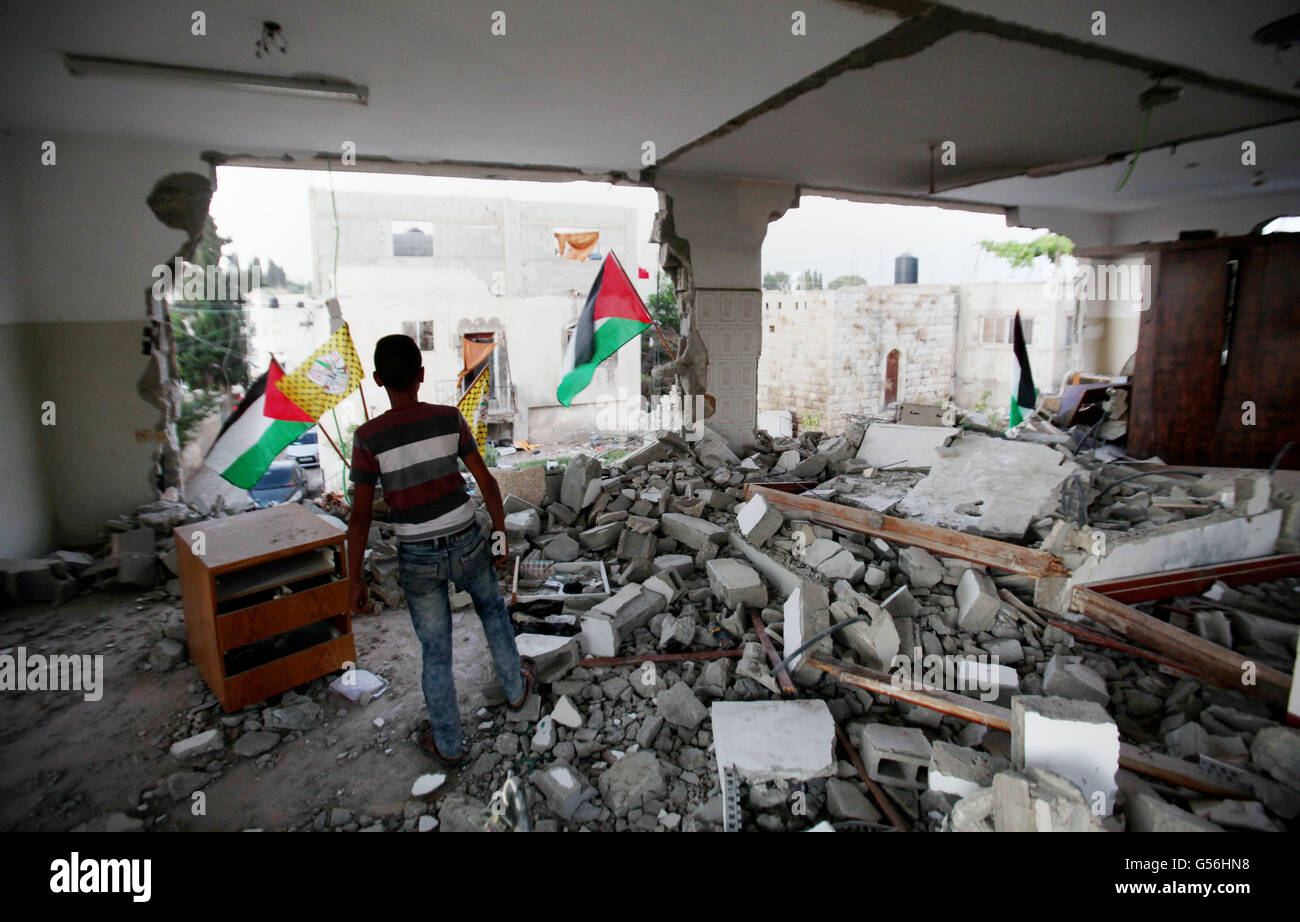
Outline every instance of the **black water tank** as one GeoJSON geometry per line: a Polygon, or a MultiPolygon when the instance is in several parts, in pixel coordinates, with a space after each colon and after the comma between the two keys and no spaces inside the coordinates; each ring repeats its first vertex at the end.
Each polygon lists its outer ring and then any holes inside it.
{"type": "Polygon", "coordinates": [[[917,284],[918,274],[918,261],[916,257],[906,253],[896,257],[894,269],[894,284],[917,284]]]}

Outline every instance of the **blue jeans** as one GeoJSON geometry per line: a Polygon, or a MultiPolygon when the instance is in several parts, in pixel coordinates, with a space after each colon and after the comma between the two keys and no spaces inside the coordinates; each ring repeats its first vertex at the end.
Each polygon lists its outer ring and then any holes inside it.
{"type": "Polygon", "coordinates": [[[509,702],[518,700],[524,692],[524,679],[510,619],[500,591],[487,540],[477,523],[458,535],[398,545],[399,582],[405,594],[415,631],[423,650],[422,685],[434,738],[440,754],[453,759],[463,754],[463,738],[451,665],[451,615],[447,585],[449,580],[469,593],[482,623],[497,674],[509,702]]]}

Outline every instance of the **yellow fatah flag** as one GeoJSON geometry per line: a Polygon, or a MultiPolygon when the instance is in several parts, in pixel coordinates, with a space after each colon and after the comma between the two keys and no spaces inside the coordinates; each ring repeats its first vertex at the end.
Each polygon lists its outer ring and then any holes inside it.
{"type": "Polygon", "coordinates": [[[487,433],[487,412],[489,400],[488,392],[490,376],[490,368],[485,368],[462,396],[457,406],[474,436],[480,454],[485,453],[487,433]]]}
{"type": "Polygon", "coordinates": [[[313,419],[318,419],[360,386],[363,375],[361,362],[356,352],[348,327],[345,323],[320,347],[291,373],[280,379],[277,386],[284,395],[313,419]]]}

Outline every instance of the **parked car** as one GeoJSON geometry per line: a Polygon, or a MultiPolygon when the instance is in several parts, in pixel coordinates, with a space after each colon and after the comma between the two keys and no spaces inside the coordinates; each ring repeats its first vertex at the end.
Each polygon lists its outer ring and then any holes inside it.
{"type": "Polygon", "coordinates": [[[274,461],[263,476],[249,491],[250,497],[259,508],[285,503],[293,503],[301,501],[307,494],[307,477],[301,466],[294,460],[274,461]]]}
{"type": "Polygon", "coordinates": [[[318,444],[318,431],[314,428],[304,433],[286,448],[286,454],[304,467],[318,467],[320,463],[318,444]]]}

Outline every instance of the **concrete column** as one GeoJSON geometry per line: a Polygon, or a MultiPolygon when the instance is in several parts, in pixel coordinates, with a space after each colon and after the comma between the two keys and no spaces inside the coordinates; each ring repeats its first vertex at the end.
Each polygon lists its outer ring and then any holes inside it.
{"type": "Polygon", "coordinates": [[[716,413],[706,422],[739,452],[752,443],[757,410],[757,372],[762,333],[761,249],[768,223],[798,203],[798,193],[793,184],[670,174],[657,174],[654,183],[664,196],[657,235],[665,267],[674,269],[679,296],[684,309],[683,334],[689,336],[691,328],[700,334],[708,353],[706,393],[716,399],[716,413]]]}

